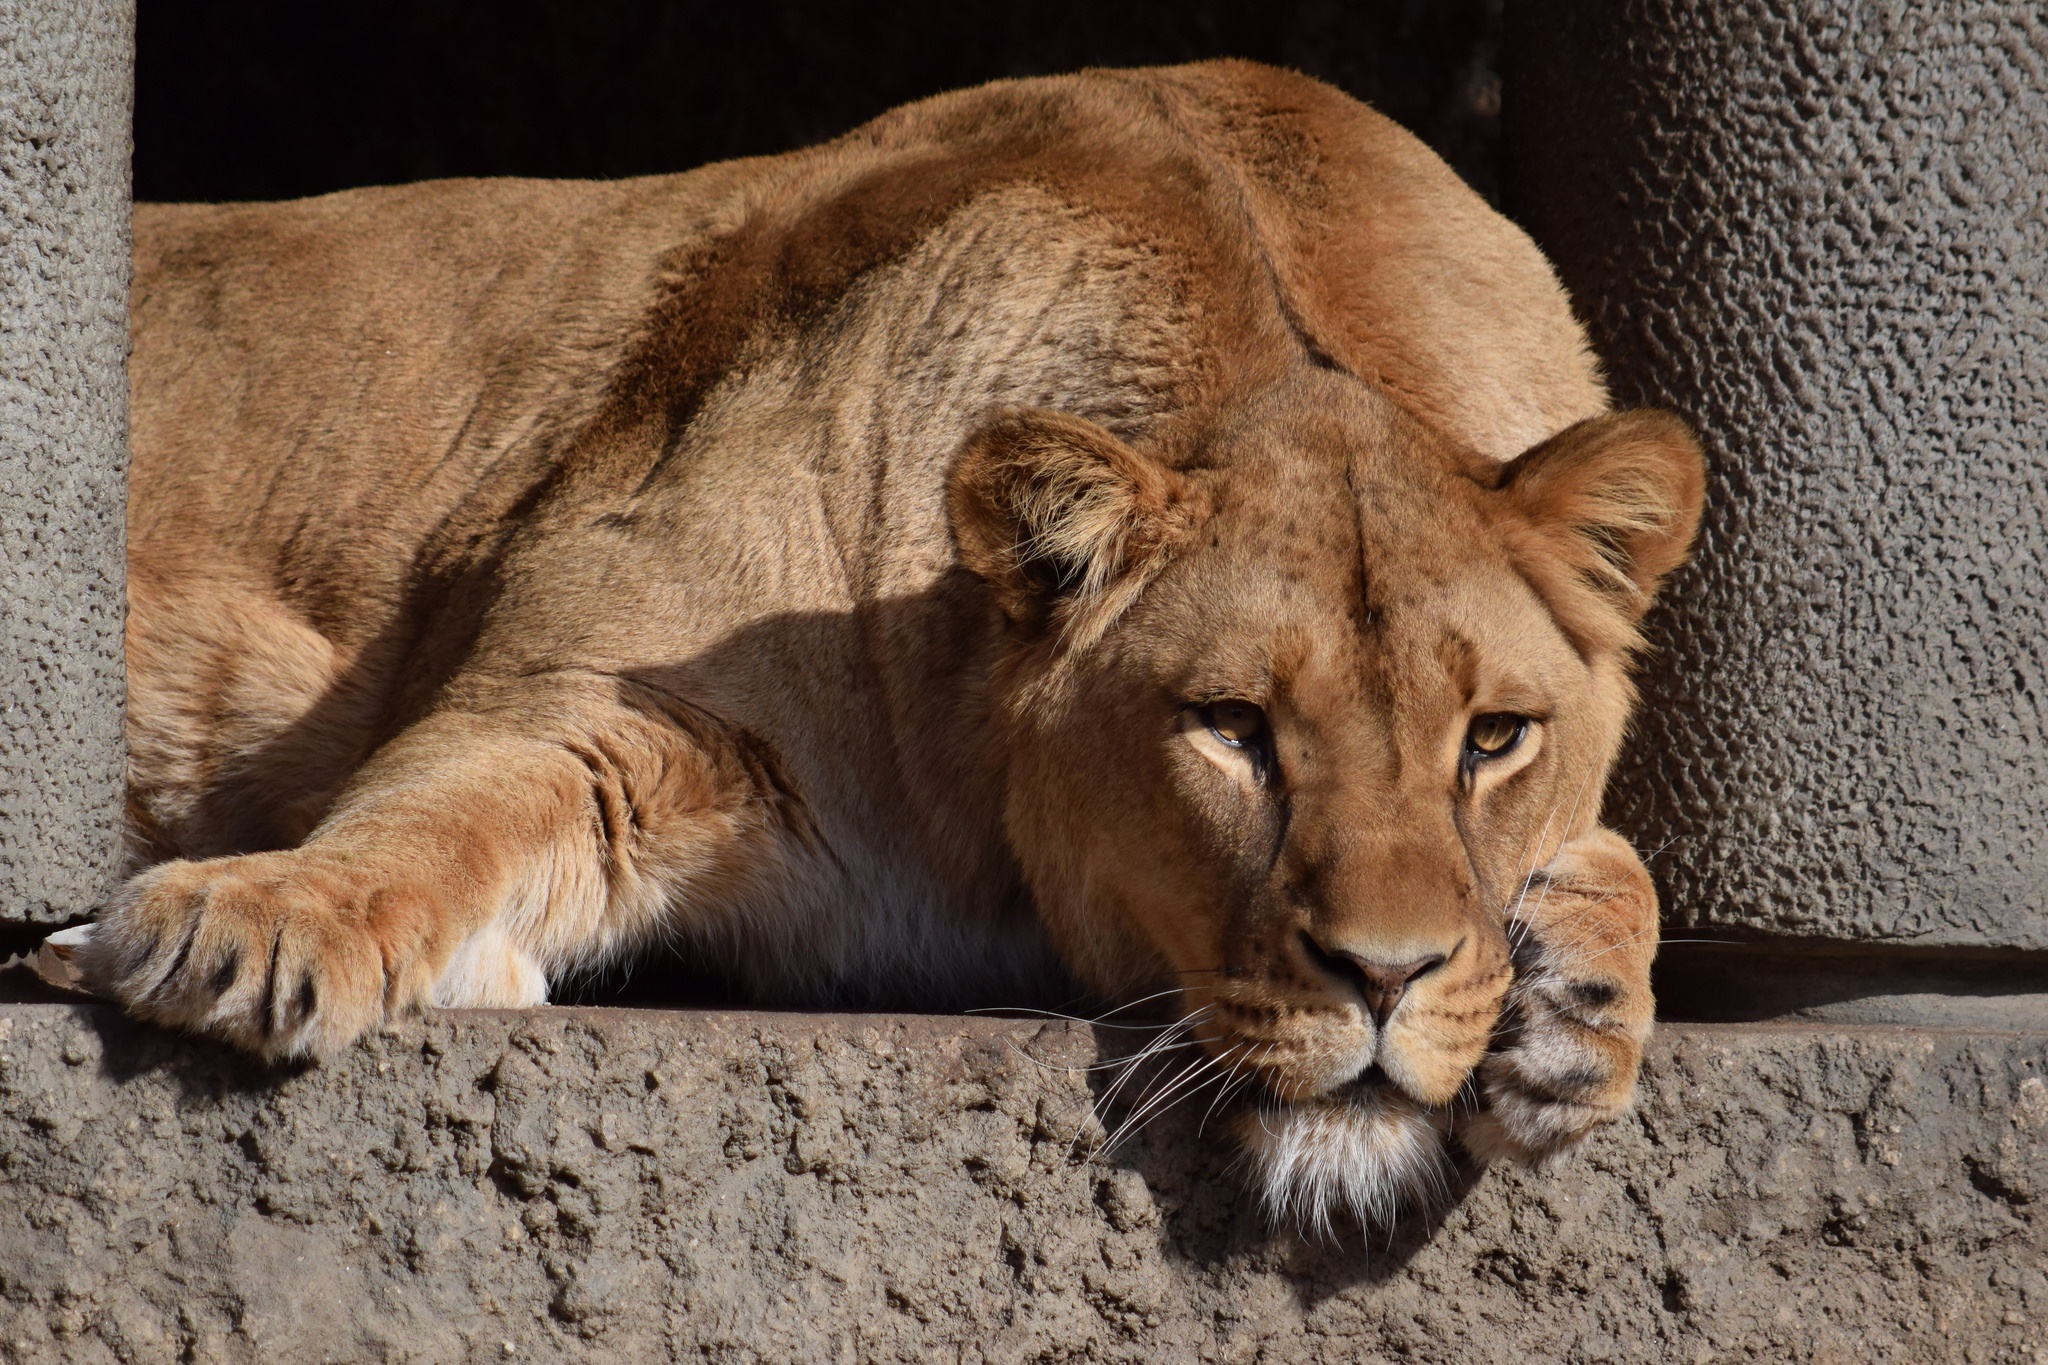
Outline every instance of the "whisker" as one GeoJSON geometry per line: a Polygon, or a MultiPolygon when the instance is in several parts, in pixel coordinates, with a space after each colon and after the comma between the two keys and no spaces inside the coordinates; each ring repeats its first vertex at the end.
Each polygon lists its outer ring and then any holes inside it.
{"type": "Polygon", "coordinates": [[[1554,820],[1563,803],[1561,799],[1552,808],[1529,853],[1529,866],[1522,879],[1518,895],[1506,918],[1509,935],[1511,952],[1520,951],[1531,928],[1522,918],[1521,914],[1537,871],[1554,820]]]}
{"type": "MultiPolygon", "coordinates": [[[[1589,769],[1574,797],[1571,809],[1565,821],[1564,832],[1567,841],[1581,801],[1593,777],[1593,772],[1589,769]]],[[[1546,880],[1535,909],[1530,916],[1531,922],[1540,915],[1547,898],[1551,883],[1546,880]]]]}
{"type": "Polygon", "coordinates": [[[1133,1135],[1147,1123],[1161,1117],[1189,1094],[1195,1093],[1218,1076],[1209,1073],[1220,1073],[1220,1067],[1214,1058],[1204,1055],[1188,1065],[1154,1099],[1129,1115],[1103,1147],[1100,1154],[1108,1154],[1128,1136],[1133,1135]]]}
{"type": "MultiPolygon", "coordinates": [[[[1197,1138],[1206,1130],[1206,1124],[1214,1115],[1216,1110],[1232,1092],[1233,1085],[1239,1078],[1243,1063],[1249,1055],[1249,1050],[1240,1044],[1233,1044],[1230,1052],[1231,1060],[1228,1074],[1198,1125],[1197,1138]]],[[[1256,1076],[1247,1074],[1245,1078],[1247,1083],[1256,1080],[1256,1076]]]]}
{"type": "Polygon", "coordinates": [[[1559,923],[1571,923],[1577,931],[1574,936],[1561,943],[1550,943],[1545,945],[1553,954],[1566,955],[1586,944],[1595,941],[1601,936],[1604,927],[1601,923],[1579,924],[1595,911],[1619,899],[1621,892],[1617,889],[1589,901],[1575,914],[1559,923]]]}
{"type": "MultiPolygon", "coordinates": [[[[1260,1103],[1255,1111],[1262,1128],[1270,1139],[1277,1141],[1280,1137],[1273,1132],[1267,1121],[1268,1106],[1260,1103]]],[[[1269,1060],[1273,1051],[1278,1045],[1277,1040],[1268,1044],[1266,1051],[1262,1056],[1257,1069],[1262,1071],[1269,1060]]]]}
{"type": "MultiPolygon", "coordinates": [[[[1017,1054],[1046,1071],[1072,1075],[1084,1075],[1121,1068],[1127,1065],[1131,1059],[1125,1056],[1091,1064],[1058,1063],[1044,1060],[1031,1054],[1028,1049],[1012,1040],[1017,1054]]],[[[1162,1053],[1200,1045],[1200,1039],[1183,1039],[1158,1050],[1162,1053]]]]}
{"type": "MultiPolygon", "coordinates": [[[[1113,1145],[1129,1127],[1132,1115],[1142,1111],[1150,1098],[1160,1089],[1160,1073],[1154,1072],[1132,1101],[1125,1117],[1098,1150],[1098,1154],[1113,1145]]],[[[1175,1077],[1182,1077],[1203,1063],[1204,1057],[1199,1055],[1187,1063],[1175,1077]]]]}
{"type": "Polygon", "coordinates": [[[1146,1062],[1162,1055],[1171,1048],[1179,1046],[1183,1035],[1191,1031],[1193,1015],[1165,1029],[1133,1054],[1123,1058],[1109,1059],[1105,1065],[1119,1068],[1122,1073],[1118,1080],[1103,1096],[1105,1102],[1112,1100],[1117,1092],[1146,1062]]]}
{"type": "MultiPolygon", "coordinates": [[[[1174,1047],[1185,1044],[1174,1041],[1182,1034],[1190,1031],[1206,1021],[1211,1012],[1205,1009],[1183,1017],[1162,1031],[1161,1035],[1128,1059],[1114,1059],[1103,1066],[1121,1066],[1121,1073],[1105,1090],[1095,1103],[1098,1108],[1107,1109],[1113,1105],[1115,1098],[1146,1063],[1174,1047]]],[[[1071,1160],[1086,1126],[1084,1121],[1068,1144],[1067,1159],[1071,1160]]],[[[1199,1042],[1199,1039],[1189,1039],[1185,1042],[1199,1042]]]]}
{"type": "Polygon", "coordinates": [[[964,1012],[971,1014],[986,1014],[1003,1013],[1056,1019],[1085,1025],[1137,1029],[1161,1027],[1157,1020],[1131,1024],[1115,1024],[1108,1022],[1113,1016],[1157,1000],[1180,994],[1182,988],[1172,987],[1113,1007],[1094,1017],[1079,1016],[1058,1011],[1025,1007],[976,1007],[964,1012]]]}
{"type": "Polygon", "coordinates": [[[1682,834],[1674,834],[1668,838],[1651,853],[1642,857],[1642,861],[1647,866],[1675,844],[1682,841],[1686,836],[1682,834]]]}
{"type": "Polygon", "coordinates": [[[1567,953],[1584,944],[1599,939],[1604,925],[1597,923],[1577,923],[1587,919],[1595,911],[1620,899],[1624,892],[1624,888],[1616,886],[1604,890],[1573,914],[1561,919],[1559,923],[1573,923],[1578,930],[1575,936],[1562,943],[1554,943],[1545,945],[1554,953],[1567,953]]]}
{"type": "Polygon", "coordinates": [[[1258,1084],[1258,1077],[1249,1073],[1235,1073],[1220,1087],[1197,1130],[1198,1139],[1206,1129],[1207,1122],[1222,1105],[1233,1102],[1258,1084]]]}
{"type": "Polygon", "coordinates": [[[1628,946],[1655,933],[1655,927],[1651,926],[1618,940],[1595,952],[1578,959],[1576,966],[1596,960],[1605,954],[1628,946]]]}

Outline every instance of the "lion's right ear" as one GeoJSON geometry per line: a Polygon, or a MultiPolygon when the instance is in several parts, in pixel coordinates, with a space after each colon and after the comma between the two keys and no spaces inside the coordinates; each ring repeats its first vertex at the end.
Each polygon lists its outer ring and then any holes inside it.
{"type": "Polygon", "coordinates": [[[999,414],[969,438],[950,480],[947,507],[963,564],[986,581],[1007,618],[1029,631],[1055,623],[1069,636],[1097,633],[1118,615],[1192,526],[1196,518],[1185,479],[1129,447],[1098,425],[1080,418],[1040,410],[1012,409],[999,414]]]}

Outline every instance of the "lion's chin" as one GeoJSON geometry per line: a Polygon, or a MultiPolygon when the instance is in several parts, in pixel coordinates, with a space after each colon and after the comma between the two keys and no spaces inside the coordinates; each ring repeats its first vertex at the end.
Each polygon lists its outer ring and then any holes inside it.
{"type": "Polygon", "coordinates": [[[1342,1209],[1366,1227],[1389,1225],[1404,1211],[1447,1196],[1452,1167],[1445,1148],[1451,1120],[1448,1111],[1428,1109],[1396,1090],[1384,1086],[1346,1091],[1342,1097],[1289,1103],[1265,1102],[1245,1114],[1241,1127],[1259,1196],[1269,1218],[1319,1237],[1330,1234],[1333,1215],[1342,1209]]]}

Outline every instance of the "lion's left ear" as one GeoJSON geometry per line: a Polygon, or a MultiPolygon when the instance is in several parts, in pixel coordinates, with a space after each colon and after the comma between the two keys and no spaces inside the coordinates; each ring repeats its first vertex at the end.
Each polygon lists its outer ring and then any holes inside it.
{"type": "Polygon", "coordinates": [[[1004,614],[1022,629],[1035,632],[1053,621],[1069,627],[1086,619],[1106,627],[1181,540],[1194,520],[1187,482],[1171,469],[1137,452],[1094,423],[1073,416],[1032,409],[1013,409],[999,414],[974,434],[963,450],[948,486],[948,510],[963,563],[987,582],[1004,614]]]}
{"type": "Polygon", "coordinates": [[[1691,429],[1675,415],[1652,408],[1607,414],[1581,421],[1518,457],[1502,469],[1498,486],[1521,517],[1521,560],[1571,632],[1595,647],[1626,648],[1633,642],[1635,626],[1653,602],[1663,577],[1686,560],[1696,533],[1704,499],[1704,459],[1691,429]]]}

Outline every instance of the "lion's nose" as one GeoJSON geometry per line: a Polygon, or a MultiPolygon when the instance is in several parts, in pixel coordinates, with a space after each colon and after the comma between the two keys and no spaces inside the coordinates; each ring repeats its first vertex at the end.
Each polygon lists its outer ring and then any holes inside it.
{"type": "Polygon", "coordinates": [[[1441,966],[1448,960],[1448,955],[1440,953],[1397,963],[1385,961],[1345,949],[1328,947],[1304,933],[1303,938],[1310,955],[1324,971],[1347,982],[1361,995],[1377,1027],[1384,1028],[1412,982],[1441,966]]]}

